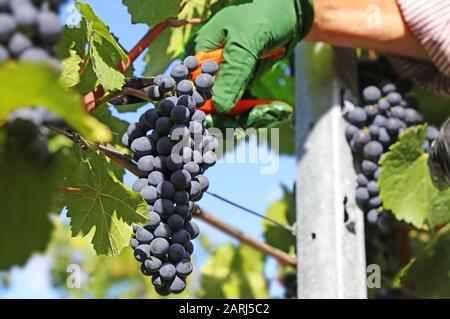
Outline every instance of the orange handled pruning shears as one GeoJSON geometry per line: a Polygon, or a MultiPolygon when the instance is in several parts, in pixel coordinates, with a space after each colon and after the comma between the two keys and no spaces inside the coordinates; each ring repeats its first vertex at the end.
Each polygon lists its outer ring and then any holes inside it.
{"type": "MultiPolygon", "coordinates": [[[[194,80],[201,72],[201,67],[203,63],[207,60],[212,60],[219,64],[219,66],[222,61],[223,55],[223,49],[219,49],[209,52],[198,52],[195,56],[199,62],[199,66],[197,70],[192,73],[192,79],[194,80]]],[[[233,109],[225,114],[229,115],[233,115],[241,113],[257,105],[272,103],[276,100],[241,100],[232,108],[233,109]]],[[[282,57],[285,53],[286,49],[284,47],[273,51],[271,51],[258,58],[263,59],[271,57],[278,58],[282,57]]],[[[211,99],[206,102],[204,106],[197,108],[208,114],[211,113],[216,113],[213,100],[211,99]]]]}

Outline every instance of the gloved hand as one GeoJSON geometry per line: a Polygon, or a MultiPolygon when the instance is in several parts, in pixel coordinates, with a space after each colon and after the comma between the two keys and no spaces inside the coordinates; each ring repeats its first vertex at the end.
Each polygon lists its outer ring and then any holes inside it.
{"type": "Polygon", "coordinates": [[[296,45],[311,29],[313,18],[312,0],[255,0],[251,1],[239,0],[235,2],[244,4],[234,4],[221,10],[206,23],[192,40],[190,45],[193,52],[208,52],[224,47],[222,62],[213,91],[213,98],[215,107],[218,112],[229,112],[241,98],[245,91],[247,86],[254,76],[270,66],[275,61],[271,59],[257,60],[263,54],[282,47],[288,48],[286,54],[290,54],[296,45]]]}

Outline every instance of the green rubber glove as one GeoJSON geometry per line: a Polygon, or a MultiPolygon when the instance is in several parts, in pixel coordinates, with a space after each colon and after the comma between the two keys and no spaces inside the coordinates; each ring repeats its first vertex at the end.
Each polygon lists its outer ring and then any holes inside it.
{"type": "Polygon", "coordinates": [[[275,62],[274,59],[257,60],[263,54],[282,47],[287,47],[287,54],[291,53],[296,45],[311,29],[313,18],[313,11],[312,0],[254,0],[249,2],[244,0],[223,9],[211,18],[200,30],[192,40],[190,47],[196,52],[208,52],[224,47],[223,58],[213,91],[215,108],[219,112],[229,112],[241,98],[245,91],[247,86],[256,74],[261,72],[275,62]]]}

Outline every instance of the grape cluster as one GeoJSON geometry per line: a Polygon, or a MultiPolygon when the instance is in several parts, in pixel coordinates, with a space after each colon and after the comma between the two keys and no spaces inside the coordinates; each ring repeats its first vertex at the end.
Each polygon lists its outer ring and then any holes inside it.
{"type": "MultiPolygon", "coordinates": [[[[356,162],[357,177],[356,202],[366,215],[366,219],[369,224],[377,225],[382,234],[392,234],[395,220],[391,213],[383,209],[383,204],[379,195],[380,191],[377,182],[380,176],[379,162],[384,153],[388,151],[389,146],[398,141],[400,135],[406,128],[424,123],[424,118],[418,109],[417,101],[399,93],[395,84],[387,81],[379,86],[368,86],[363,90],[362,95],[365,105],[356,107],[343,115],[349,125],[344,133],[354,155],[356,162]]],[[[429,126],[427,139],[422,147],[428,153],[431,143],[437,138],[438,130],[435,126],[429,126]]]]}
{"type": "Polygon", "coordinates": [[[26,62],[46,62],[53,66],[59,70],[61,66],[59,60],[55,58],[52,49],[55,44],[59,41],[62,34],[62,29],[57,12],[55,12],[58,8],[66,0],[0,0],[0,63],[13,59],[26,62]]]}
{"type": "Polygon", "coordinates": [[[152,276],[152,282],[157,292],[161,295],[182,293],[186,286],[185,278],[193,271],[191,259],[194,247],[191,241],[199,235],[199,226],[191,220],[196,201],[200,200],[209,186],[208,178],[203,175],[207,169],[215,164],[217,158],[215,151],[218,145],[217,139],[208,133],[205,113],[197,108],[203,106],[206,100],[211,98],[215,75],[219,66],[213,61],[205,61],[201,67],[202,73],[191,82],[191,73],[199,68],[199,63],[195,57],[189,56],[180,64],[174,66],[170,72],[170,76],[161,75],[156,77],[153,84],[146,90],[151,100],[157,102],[155,108],[149,109],[141,115],[139,122],[131,124],[122,139],[123,144],[130,148],[142,174],[132,186],[133,191],[141,193],[148,204],[150,222],[143,227],[135,226],[131,244],[136,260],[142,263],[141,270],[144,275],[152,276]]]}

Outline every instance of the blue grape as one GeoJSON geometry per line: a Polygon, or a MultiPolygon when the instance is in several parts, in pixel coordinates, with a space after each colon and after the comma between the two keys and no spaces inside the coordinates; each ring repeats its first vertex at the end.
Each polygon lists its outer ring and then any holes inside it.
{"type": "Polygon", "coordinates": [[[152,283],[155,287],[155,289],[158,293],[159,294],[163,296],[169,295],[170,293],[165,286],[165,282],[160,278],[159,273],[152,276],[152,283]]]}
{"type": "Polygon", "coordinates": [[[384,95],[388,95],[388,94],[396,91],[397,90],[396,85],[390,82],[387,82],[383,84],[382,83],[381,90],[383,94],[384,95]]]}
{"type": "Polygon", "coordinates": [[[184,219],[189,215],[190,211],[189,205],[177,204],[174,209],[174,213],[180,216],[184,219]]]}
{"type": "Polygon", "coordinates": [[[206,91],[211,90],[214,84],[214,77],[209,74],[204,73],[204,74],[199,75],[195,80],[195,85],[197,89],[198,90],[202,92],[206,91]]]}
{"type": "Polygon", "coordinates": [[[14,31],[15,30],[17,25],[16,22],[12,16],[6,13],[0,13],[0,42],[4,42],[7,41],[10,36],[14,31]]]}
{"type": "Polygon", "coordinates": [[[201,70],[203,74],[204,73],[214,76],[219,70],[219,66],[218,63],[212,60],[209,59],[203,62],[201,70]]]}
{"type": "Polygon", "coordinates": [[[178,98],[177,105],[181,105],[186,107],[189,109],[190,113],[193,113],[196,109],[196,103],[192,96],[188,95],[183,95],[178,98]]]}
{"type": "Polygon", "coordinates": [[[185,290],[186,286],[186,284],[184,280],[177,276],[175,276],[172,281],[169,282],[167,289],[171,292],[175,294],[179,294],[183,292],[185,290]]]}
{"type": "Polygon", "coordinates": [[[177,98],[173,96],[163,99],[158,105],[158,106],[157,110],[160,115],[169,117],[170,116],[172,111],[175,107],[177,103],[177,98]]]}
{"type": "Polygon", "coordinates": [[[370,198],[368,204],[369,208],[374,209],[376,209],[382,206],[382,202],[380,198],[381,197],[372,197],[374,198],[370,198]]]}
{"type": "Polygon", "coordinates": [[[370,197],[367,188],[363,187],[358,187],[356,190],[356,195],[355,195],[357,203],[360,204],[366,204],[368,201],[370,197]]]}
{"type": "Polygon", "coordinates": [[[373,124],[368,127],[368,129],[369,133],[372,139],[377,139],[379,134],[380,128],[380,127],[374,124],[373,124]]]}
{"type": "Polygon", "coordinates": [[[133,123],[129,125],[127,129],[127,133],[130,139],[133,140],[137,139],[137,138],[145,136],[145,134],[146,132],[142,129],[138,123],[133,123]]]}
{"type": "Polygon", "coordinates": [[[176,244],[172,244],[169,248],[168,254],[170,261],[175,263],[180,261],[182,259],[186,252],[184,248],[181,244],[175,243],[176,244]]]}
{"type": "Polygon", "coordinates": [[[407,108],[406,110],[405,108],[405,116],[403,120],[409,126],[417,125],[423,123],[424,121],[424,119],[422,115],[416,110],[411,108],[407,108]]]}
{"type": "Polygon", "coordinates": [[[375,86],[368,86],[363,90],[362,95],[365,103],[369,104],[373,104],[377,102],[381,97],[381,91],[375,86]]]}
{"type": "Polygon", "coordinates": [[[358,186],[362,186],[363,187],[368,186],[366,185],[370,182],[369,181],[366,176],[362,174],[358,174],[357,177],[357,182],[358,186]]]}
{"type": "Polygon", "coordinates": [[[177,93],[179,96],[186,95],[192,95],[193,93],[193,89],[194,89],[191,81],[187,80],[183,80],[179,82],[177,86],[177,93]]]}
{"type": "Polygon", "coordinates": [[[167,160],[167,157],[162,155],[158,155],[153,158],[152,164],[155,171],[158,171],[163,173],[166,172],[167,168],[166,164],[167,160]]]}
{"type": "Polygon", "coordinates": [[[363,170],[364,175],[368,176],[372,176],[373,173],[377,170],[378,166],[378,164],[368,160],[363,160],[361,164],[362,172],[363,170]]]}
{"type": "Polygon", "coordinates": [[[155,203],[154,205],[154,209],[156,213],[160,215],[162,219],[167,219],[174,211],[174,205],[172,201],[167,199],[158,199],[155,203]]]}
{"type": "Polygon", "coordinates": [[[386,99],[384,98],[383,98],[379,100],[377,104],[378,104],[378,107],[381,112],[386,113],[390,107],[390,105],[386,99]]]}
{"type": "Polygon", "coordinates": [[[123,145],[127,147],[131,146],[130,145],[130,141],[129,137],[127,133],[124,133],[122,137],[122,141],[121,139],[123,145]]]}
{"type": "Polygon", "coordinates": [[[185,191],[181,190],[182,191],[176,191],[173,198],[174,202],[178,205],[176,206],[186,204],[189,202],[189,193],[185,191]]]}
{"type": "Polygon", "coordinates": [[[153,239],[155,238],[153,234],[151,232],[144,228],[139,228],[136,233],[136,237],[135,237],[139,242],[141,244],[150,244],[153,239]]]}
{"type": "Polygon", "coordinates": [[[151,245],[156,241],[154,240],[153,240],[150,245],[146,244],[141,244],[136,247],[134,251],[134,256],[137,261],[144,262],[144,260],[150,257],[151,255],[151,245]]]}
{"type": "Polygon", "coordinates": [[[166,281],[170,280],[174,278],[176,274],[176,269],[174,265],[170,263],[164,263],[159,270],[159,274],[162,279],[166,281]]]}
{"type": "Polygon", "coordinates": [[[164,175],[162,172],[158,171],[154,171],[150,173],[148,177],[148,183],[151,185],[156,187],[157,185],[163,181],[164,181],[164,175]]]}
{"type": "Polygon", "coordinates": [[[202,194],[202,189],[200,183],[196,181],[191,181],[189,189],[189,193],[190,197],[195,199],[197,197],[202,194]]]}
{"type": "Polygon", "coordinates": [[[190,137],[190,133],[188,128],[183,124],[177,124],[172,127],[169,133],[172,140],[173,141],[182,141],[188,142],[187,138],[190,137]]]}
{"type": "Polygon", "coordinates": [[[169,117],[163,116],[158,118],[155,125],[155,129],[162,135],[168,135],[172,126],[172,123],[169,117]]]}
{"type": "Polygon", "coordinates": [[[193,162],[189,162],[189,163],[184,164],[183,169],[185,169],[191,176],[193,178],[200,173],[200,167],[197,163],[193,162]]]}
{"type": "Polygon", "coordinates": [[[176,190],[185,190],[189,185],[191,181],[191,175],[185,170],[183,168],[172,173],[170,179],[174,186],[175,186],[176,190]]]}
{"type": "Polygon", "coordinates": [[[154,236],[157,238],[164,238],[168,240],[172,235],[172,232],[169,226],[170,225],[168,225],[164,223],[160,223],[156,229],[154,231],[154,236]]]}
{"type": "Polygon", "coordinates": [[[156,149],[158,153],[164,156],[166,156],[170,155],[171,152],[173,147],[173,143],[171,139],[167,136],[164,136],[158,141],[156,145],[156,149]]]}
{"type": "Polygon", "coordinates": [[[379,179],[381,175],[381,169],[379,166],[375,171],[373,175],[374,175],[375,180],[379,180],[379,179]]]}
{"type": "Polygon", "coordinates": [[[136,154],[140,156],[151,155],[154,151],[155,148],[153,142],[149,137],[145,136],[137,138],[131,143],[131,150],[136,154]]]}
{"type": "Polygon", "coordinates": [[[160,198],[165,199],[172,199],[175,193],[175,188],[171,182],[169,181],[164,181],[160,183],[159,183],[157,187],[157,192],[160,198]]]}
{"type": "Polygon", "coordinates": [[[386,128],[389,134],[393,135],[398,134],[399,131],[401,127],[401,123],[398,119],[394,118],[388,118],[388,119],[386,122],[386,128]]]}
{"type": "Polygon", "coordinates": [[[28,37],[23,34],[19,32],[15,32],[12,36],[9,41],[8,46],[9,51],[12,55],[17,57],[18,56],[23,52],[28,49],[32,47],[33,43],[32,42],[28,37]]]}
{"type": "Polygon", "coordinates": [[[198,175],[193,179],[199,182],[202,190],[202,192],[206,192],[208,190],[209,186],[209,181],[207,177],[203,175],[198,175]]]}
{"type": "Polygon", "coordinates": [[[405,116],[405,110],[404,108],[399,106],[394,106],[396,107],[391,108],[391,116],[392,116],[400,120],[402,120],[405,116]]]}
{"type": "Polygon", "coordinates": [[[427,138],[429,141],[433,141],[436,140],[439,134],[439,130],[435,127],[430,125],[428,128],[427,138]]]}
{"type": "MultiPolygon", "coordinates": [[[[211,166],[215,164],[217,160],[217,158],[216,154],[212,151],[207,151],[203,156],[203,163],[204,163],[209,166],[211,166]]],[[[194,160],[195,162],[195,157],[194,160]]]]}
{"type": "Polygon", "coordinates": [[[206,114],[201,110],[196,110],[192,116],[191,119],[191,121],[196,121],[202,123],[204,123],[206,120],[206,114]]]}
{"type": "Polygon", "coordinates": [[[48,62],[48,61],[50,57],[48,53],[44,49],[36,47],[31,47],[22,52],[19,57],[19,61],[24,62],[29,62],[38,63],[48,62]]]}
{"type": "Polygon", "coordinates": [[[159,215],[155,212],[150,212],[149,215],[149,221],[145,227],[151,230],[153,230],[157,228],[161,222],[161,219],[159,215]]]}
{"type": "Polygon", "coordinates": [[[373,105],[367,105],[363,107],[368,119],[372,119],[379,113],[378,108],[373,105]]]}
{"type": "Polygon", "coordinates": [[[165,93],[175,89],[176,85],[176,81],[171,77],[167,76],[162,76],[158,84],[159,91],[163,93],[165,93]]]}
{"type": "Polygon", "coordinates": [[[393,141],[392,140],[386,129],[383,127],[379,129],[378,140],[384,147],[387,147],[392,144],[393,141]]]}
{"type": "Polygon", "coordinates": [[[380,191],[377,185],[376,181],[370,181],[367,185],[367,189],[371,197],[372,196],[378,196],[380,192],[380,191]]]}
{"type": "Polygon", "coordinates": [[[356,108],[348,113],[348,121],[352,124],[358,127],[364,127],[364,126],[366,123],[367,119],[367,115],[363,108],[359,107],[356,107],[356,108]]]}
{"type": "Polygon", "coordinates": [[[199,63],[197,59],[193,56],[189,56],[184,59],[183,64],[188,70],[190,72],[196,71],[199,66],[199,63]]]}
{"type": "Polygon", "coordinates": [[[171,68],[170,75],[176,82],[180,82],[187,79],[189,75],[189,71],[187,67],[185,65],[181,64],[178,64],[171,68]]]}
{"type": "Polygon", "coordinates": [[[169,247],[169,242],[164,238],[155,238],[151,243],[149,246],[149,251],[152,256],[158,257],[162,257],[166,255],[168,251],[169,247]]]}
{"type": "Polygon", "coordinates": [[[162,265],[162,264],[161,260],[153,256],[151,256],[151,257],[145,260],[144,265],[147,271],[152,274],[158,272],[162,265]]]}
{"type": "Polygon", "coordinates": [[[189,121],[190,113],[189,109],[185,106],[181,105],[177,105],[171,112],[170,117],[171,119],[174,123],[183,124],[187,123],[189,121]]]}
{"type": "Polygon", "coordinates": [[[376,161],[380,158],[383,152],[383,147],[379,142],[375,141],[370,141],[364,146],[363,151],[364,157],[369,160],[376,161]]]}
{"type": "Polygon", "coordinates": [[[186,260],[183,260],[176,265],[176,271],[179,276],[184,277],[188,276],[192,273],[193,269],[193,266],[191,262],[186,260]]]}
{"type": "Polygon", "coordinates": [[[156,188],[153,186],[146,186],[141,190],[141,194],[146,202],[151,205],[155,203],[155,202],[158,198],[158,194],[156,188]]]}
{"type": "Polygon", "coordinates": [[[190,255],[192,255],[194,251],[194,246],[192,242],[190,242],[184,247],[186,252],[190,255]]]}
{"type": "Polygon", "coordinates": [[[370,209],[366,216],[367,220],[370,224],[375,225],[377,222],[379,213],[378,213],[377,209],[370,209]]]}
{"type": "Polygon", "coordinates": [[[31,5],[21,5],[12,9],[14,18],[17,23],[18,27],[31,31],[34,26],[36,25],[38,17],[38,11],[31,5]]]}
{"type": "Polygon", "coordinates": [[[183,161],[181,157],[181,156],[175,154],[171,154],[167,157],[166,164],[168,170],[172,171],[172,172],[183,168],[183,161]]]}
{"type": "Polygon", "coordinates": [[[151,155],[146,155],[148,156],[144,156],[139,159],[137,164],[140,171],[141,171],[147,174],[147,177],[149,173],[153,171],[153,163],[154,157],[151,155]]]}
{"type": "Polygon", "coordinates": [[[359,149],[363,148],[365,144],[367,144],[370,140],[370,135],[366,132],[362,130],[355,134],[354,138],[355,146],[359,149]]]}
{"type": "Polygon", "coordinates": [[[402,100],[402,95],[396,92],[390,92],[386,97],[387,102],[392,106],[396,106],[400,104],[402,100]]]}
{"type": "Polygon", "coordinates": [[[184,220],[181,216],[177,214],[173,214],[168,218],[167,223],[172,231],[174,232],[178,231],[182,229],[184,225],[184,220]]]}
{"type": "Polygon", "coordinates": [[[63,30],[61,25],[57,14],[53,12],[49,11],[42,11],[38,14],[37,21],[37,28],[40,35],[40,39],[48,43],[55,43],[59,40],[63,30]]]}
{"type": "Polygon", "coordinates": [[[148,91],[148,97],[153,101],[160,101],[163,97],[163,93],[162,93],[157,85],[151,85],[148,91]]]}
{"type": "Polygon", "coordinates": [[[178,243],[184,246],[191,240],[191,237],[188,231],[184,229],[182,229],[172,234],[172,242],[174,243],[178,243]]]}
{"type": "Polygon", "coordinates": [[[195,102],[197,108],[198,107],[202,107],[206,102],[206,98],[205,98],[204,94],[203,94],[196,90],[193,90],[192,97],[195,102]]]}
{"type": "Polygon", "coordinates": [[[200,233],[200,229],[198,225],[198,224],[193,221],[187,221],[184,226],[184,228],[190,235],[191,239],[194,239],[198,237],[200,233]]]}
{"type": "Polygon", "coordinates": [[[385,127],[387,119],[385,116],[381,115],[376,115],[372,123],[374,125],[376,125],[380,127],[381,129],[381,127],[385,127]]]}
{"type": "Polygon", "coordinates": [[[140,121],[141,126],[145,125],[147,127],[151,129],[154,129],[156,125],[156,121],[158,120],[159,116],[159,114],[157,110],[155,109],[149,109],[141,116],[140,121]]]}
{"type": "Polygon", "coordinates": [[[135,248],[136,250],[136,247],[140,244],[138,240],[136,238],[132,238],[130,241],[130,245],[134,251],[135,248]]]}
{"type": "Polygon", "coordinates": [[[350,142],[353,138],[356,133],[359,132],[360,129],[357,127],[353,125],[348,125],[350,126],[347,126],[345,131],[345,135],[347,142],[350,142]]]}

